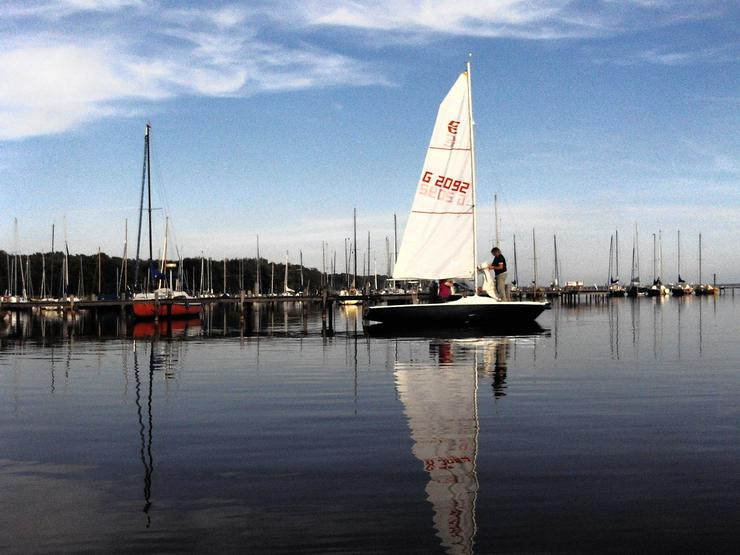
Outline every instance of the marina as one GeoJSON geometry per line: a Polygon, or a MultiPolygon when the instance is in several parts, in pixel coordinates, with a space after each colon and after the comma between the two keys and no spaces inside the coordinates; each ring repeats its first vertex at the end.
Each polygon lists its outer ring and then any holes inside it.
{"type": "Polygon", "coordinates": [[[0,553],[260,553],[279,554],[737,553],[740,549],[740,261],[740,167],[737,126],[738,4],[725,2],[465,2],[362,0],[322,2],[199,2],[5,0],[0,24],[0,188],[4,214],[0,230],[0,553]]]}

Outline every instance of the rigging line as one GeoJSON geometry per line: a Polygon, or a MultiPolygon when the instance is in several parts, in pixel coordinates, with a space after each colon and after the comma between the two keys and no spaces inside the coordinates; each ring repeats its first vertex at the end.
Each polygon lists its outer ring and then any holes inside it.
{"type": "MultiPolygon", "coordinates": [[[[163,175],[159,156],[154,156],[154,163],[152,164],[154,167],[157,185],[156,190],[164,212],[165,218],[169,218],[169,233],[174,244],[178,244],[178,238],[175,223],[172,217],[172,212],[170,206],[167,188],[165,182],[163,175]]],[[[153,141],[150,134],[150,151],[153,150],[158,151],[153,148],[153,141]]],[[[150,158],[150,165],[151,163],[151,157],[150,158]]]]}
{"type": "Polygon", "coordinates": [[[430,150],[452,151],[468,151],[472,150],[468,147],[469,148],[459,148],[441,147],[431,146],[431,145],[427,148],[430,150]]]}

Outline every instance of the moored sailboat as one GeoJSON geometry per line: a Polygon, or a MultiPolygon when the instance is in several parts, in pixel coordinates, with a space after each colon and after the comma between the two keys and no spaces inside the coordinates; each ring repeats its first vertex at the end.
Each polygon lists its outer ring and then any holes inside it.
{"type": "Polygon", "coordinates": [[[159,269],[155,268],[152,256],[151,186],[150,155],[150,137],[151,125],[147,122],[145,132],[144,170],[142,177],[136,259],[134,278],[135,288],[140,286],[138,279],[139,275],[141,232],[145,189],[148,197],[149,258],[148,263],[148,275],[141,292],[134,293],[132,301],[132,311],[135,317],[144,319],[160,317],[164,318],[191,317],[199,315],[201,311],[201,303],[182,290],[173,286],[172,279],[168,285],[165,273],[168,266],[166,262],[167,256],[167,229],[165,233],[165,244],[163,255],[159,269]]]}
{"type": "Polygon", "coordinates": [[[702,235],[700,232],[699,237],[699,250],[698,254],[699,258],[699,263],[698,267],[699,273],[699,282],[694,288],[694,295],[714,295],[719,292],[718,288],[711,284],[702,282],[702,235]]]}
{"type": "Polygon", "coordinates": [[[681,276],[681,271],[680,264],[681,258],[680,230],[678,230],[677,249],[677,282],[670,287],[672,296],[682,296],[691,295],[693,292],[693,288],[688,284],[685,281],[681,276]]]}
{"type": "Polygon", "coordinates": [[[509,328],[531,323],[550,305],[546,302],[524,301],[504,301],[479,293],[477,274],[489,265],[479,266],[477,262],[477,231],[475,193],[475,157],[470,76],[470,62],[458,78],[440,105],[429,146],[393,274],[396,280],[465,278],[474,280],[474,295],[443,303],[399,305],[381,305],[369,307],[365,314],[365,320],[391,326],[437,327],[456,326],[490,326],[500,328],[509,328]]]}

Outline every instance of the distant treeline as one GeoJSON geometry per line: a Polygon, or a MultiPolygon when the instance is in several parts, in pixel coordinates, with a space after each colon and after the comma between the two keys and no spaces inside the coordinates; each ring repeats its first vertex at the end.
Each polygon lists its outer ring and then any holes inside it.
{"type": "MultiPolygon", "coordinates": [[[[52,297],[61,297],[64,293],[64,253],[60,251],[53,253],[36,253],[29,255],[13,255],[0,249],[0,294],[22,294],[24,288],[28,296],[39,297],[43,294],[52,297]]],[[[183,289],[194,294],[209,290],[216,294],[238,295],[241,290],[256,292],[257,258],[227,259],[224,267],[224,260],[210,260],[198,258],[184,258],[182,262],[183,275],[178,277],[178,268],[169,268],[166,273],[168,278],[179,279],[183,289]]],[[[68,293],[79,296],[100,295],[111,296],[120,294],[128,288],[134,291],[135,260],[129,258],[124,278],[124,266],[122,257],[111,257],[104,253],[91,255],[69,254],[68,259],[68,293]]],[[[315,292],[327,287],[338,290],[347,287],[348,277],[343,273],[323,275],[317,268],[302,268],[298,265],[288,264],[288,287],[295,291],[315,292]],[[301,272],[303,277],[303,286],[301,286],[301,272]]],[[[259,265],[260,273],[260,293],[267,294],[272,292],[279,294],[284,291],[285,279],[285,263],[274,263],[262,258],[259,265]]],[[[139,261],[139,290],[144,283],[148,275],[147,261],[139,261]]],[[[363,288],[368,282],[374,287],[374,276],[356,277],[357,288],[363,288]]],[[[379,284],[383,287],[387,276],[378,276],[379,284]]],[[[159,261],[155,261],[155,267],[159,269],[159,261]]],[[[351,285],[352,275],[348,278],[351,285]]]]}

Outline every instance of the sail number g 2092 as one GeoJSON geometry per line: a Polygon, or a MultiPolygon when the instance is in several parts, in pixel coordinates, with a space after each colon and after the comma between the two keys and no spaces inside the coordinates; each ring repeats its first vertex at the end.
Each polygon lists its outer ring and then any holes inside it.
{"type": "Polygon", "coordinates": [[[470,187],[469,182],[442,175],[435,175],[433,172],[425,171],[422,176],[418,193],[438,200],[442,200],[449,203],[455,203],[459,205],[463,205],[465,201],[465,197],[470,187]]]}

